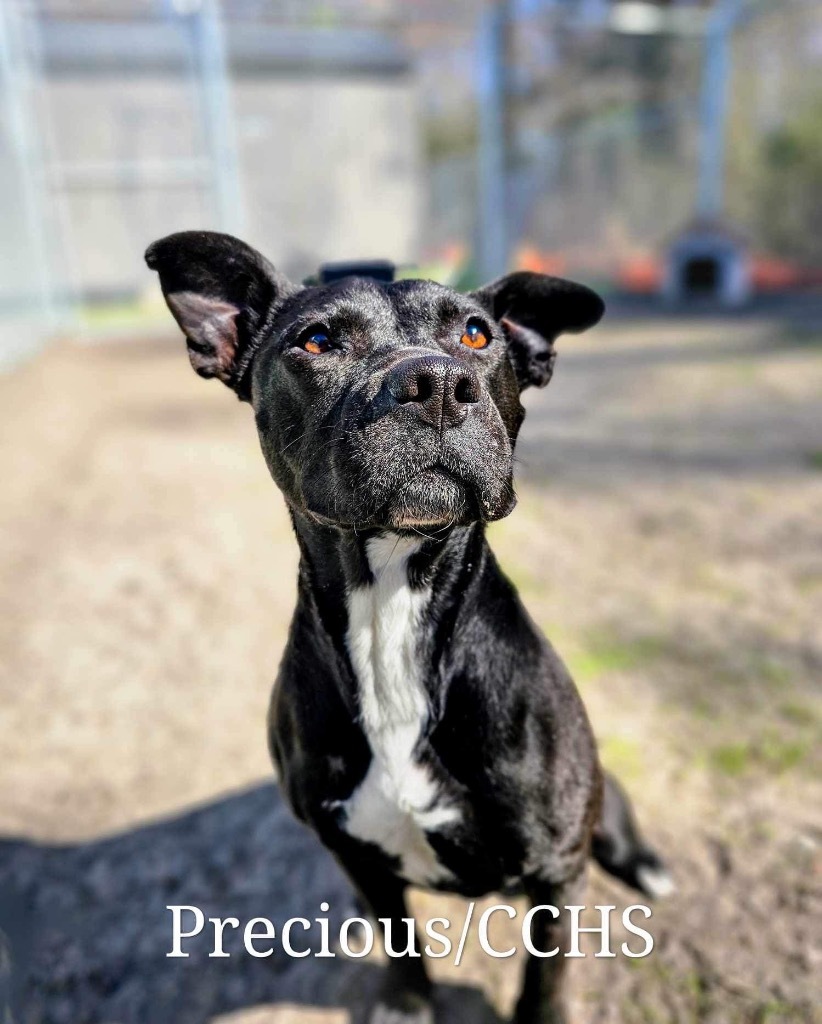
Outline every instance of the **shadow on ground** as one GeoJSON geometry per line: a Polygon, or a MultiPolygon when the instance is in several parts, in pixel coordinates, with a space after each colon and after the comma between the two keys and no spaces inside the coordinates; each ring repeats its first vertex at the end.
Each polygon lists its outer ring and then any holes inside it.
{"type": "Polygon", "coordinates": [[[806,471],[818,448],[819,404],[815,391],[787,398],[756,377],[768,368],[819,350],[819,336],[799,332],[791,320],[768,329],[750,327],[739,336],[723,337],[720,323],[701,340],[690,338],[653,343],[644,338],[636,345],[575,351],[573,339],[562,348],[548,399],[534,398],[517,449],[521,480],[535,486],[554,487],[562,481],[599,489],[617,479],[641,482],[721,474],[724,478],[768,475],[775,478],[806,471]],[[699,374],[700,386],[683,402],[678,376],[699,374]]]}
{"type": "MultiPolygon", "coordinates": [[[[359,914],[348,884],[329,854],[291,817],[274,785],[263,785],[186,814],[106,839],[73,846],[46,846],[6,840],[0,847],[0,921],[8,941],[6,950],[0,949],[0,970],[8,974],[10,948],[13,1021],[17,1024],[88,1024],[116,1021],[121,1024],[200,1024],[222,1014],[257,1005],[286,1002],[312,1008],[347,1009],[353,1024],[364,1021],[376,995],[381,967],[343,957],[293,959],[285,955],[276,939],[274,956],[257,960],[243,951],[241,929],[226,928],[224,947],[230,958],[209,958],[214,934],[208,923],[202,935],[186,942],[187,959],[167,958],[172,935],[170,904],[198,906],[207,917],[237,917],[243,926],[252,917],[265,916],[278,926],[289,917],[328,918],[332,943],[344,918],[359,914]],[[324,900],[331,907],[326,915],[319,908],[324,900]]],[[[477,990],[447,986],[437,991],[438,1018],[449,1022],[495,1020],[493,1012],[477,990]]],[[[319,928],[314,926],[309,939],[314,950],[319,947],[319,928]]],[[[294,932],[294,947],[307,944],[299,927],[294,932]]]]}

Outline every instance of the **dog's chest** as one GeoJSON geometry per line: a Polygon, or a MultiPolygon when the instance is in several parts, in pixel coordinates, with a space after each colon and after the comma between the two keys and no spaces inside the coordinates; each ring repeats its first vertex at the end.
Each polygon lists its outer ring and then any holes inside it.
{"type": "Polygon", "coordinates": [[[399,859],[399,872],[409,881],[422,885],[448,880],[449,872],[439,863],[426,836],[459,819],[459,810],[446,800],[432,772],[416,757],[416,748],[428,714],[428,700],[422,677],[420,657],[420,629],[430,596],[428,591],[409,587],[407,563],[418,546],[414,541],[390,536],[369,540],[367,551],[375,582],[353,590],[348,596],[348,647],[359,690],[360,722],[373,755],[364,779],[346,800],[336,805],[341,809],[340,825],[353,837],[376,844],[388,854],[399,859]]]}

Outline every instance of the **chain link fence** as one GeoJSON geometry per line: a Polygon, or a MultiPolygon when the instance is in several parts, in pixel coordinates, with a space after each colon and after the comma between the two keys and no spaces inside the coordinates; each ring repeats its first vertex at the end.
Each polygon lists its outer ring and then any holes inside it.
{"type": "MultiPolygon", "coordinates": [[[[0,351],[6,360],[55,326],[97,323],[101,302],[128,323],[145,314],[142,250],[149,240],[170,230],[196,226],[240,232],[293,274],[307,273],[321,258],[388,257],[450,280],[470,280],[489,202],[482,181],[484,100],[479,99],[487,71],[483,18],[499,3],[368,0],[7,0],[0,7],[0,216],[0,351]]],[[[660,253],[695,216],[703,130],[704,25],[714,6],[706,2],[668,5],[678,17],[659,28],[636,19],[652,5],[591,0],[510,0],[504,4],[504,180],[499,192],[509,263],[558,271],[579,271],[602,282],[638,288],[658,286],[660,253]]],[[[818,184],[822,162],[822,0],[744,1],[732,38],[725,141],[723,219],[779,278],[780,267],[820,268],[822,257],[818,184]]]]}

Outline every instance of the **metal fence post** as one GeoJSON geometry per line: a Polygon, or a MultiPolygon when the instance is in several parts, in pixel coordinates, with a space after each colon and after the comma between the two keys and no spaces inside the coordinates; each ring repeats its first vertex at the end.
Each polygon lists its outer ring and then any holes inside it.
{"type": "Polygon", "coordinates": [[[505,48],[507,21],[507,4],[493,0],[482,14],[478,51],[480,69],[478,90],[479,156],[479,246],[478,271],[484,280],[489,280],[505,272],[508,262],[507,171],[505,114],[506,84],[505,48]]]}
{"type": "Polygon", "coordinates": [[[235,118],[232,110],[230,92],[230,74],[226,36],[219,0],[200,0],[190,16],[191,35],[200,90],[202,126],[206,148],[210,158],[216,216],[219,228],[230,233],[243,234],[245,227],[245,215],[235,128],[235,118]]]}
{"type": "Polygon", "coordinates": [[[706,28],[700,121],[700,147],[697,198],[697,214],[701,219],[714,220],[721,215],[724,203],[725,141],[730,71],[730,46],[733,31],[743,12],[745,0],[721,0],[716,9],[709,17],[706,28]]]}

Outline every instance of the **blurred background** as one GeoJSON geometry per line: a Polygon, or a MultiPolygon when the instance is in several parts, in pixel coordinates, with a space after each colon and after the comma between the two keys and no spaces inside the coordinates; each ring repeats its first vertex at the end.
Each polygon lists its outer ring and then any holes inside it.
{"type": "Polygon", "coordinates": [[[156,298],[139,256],[151,239],[192,224],[241,234],[292,275],[305,276],[323,259],[382,256],[450,281],[492,276],[513,265],[582,274],[612,292],[684,300],[696,294],[734,301],[822,282],[819,201],[822,39],[819,5],[812,0],[641,3],[606,0],[513,0],[486,4],[462,0],[38,0],[5,0],[0,31],[2,142],[2,355],[7,358],[56,323],[93,329],[147,317],[156,298]]]}
{"type": "MultiPolygon", "coordinates": [[[[527,395],[515,515],[490,530],[502,564],[576,676],[607,763],[631,792],[646,833],[671,862],[680,892],[654,909],[655,955],[643,961],[583,960],[572,968],[573,1024],[811,1024],[822,1008],[820,721],[822,566],[822,0],[620,2],[589,0],[0,0],[0,447],[0,1005],[23,1024],[252,1024],[362,1020],[377,972],[371,962],[167,960],[169,903],[190,903],[234,917],[313,915],[326,898],[336,922],[353,910],[337,868],[285,812],[271,779],[263,720],[293,603],[297,556],[283,504],[266,474],[248,409],[194,376],[142,253],[149,242],[176,229],[211,228],[241,235],[297,280],[328,259],[390,258],[401,272],[467,288],[516,267],[575,277],[605,294],[610,313],[591,335],[560,340],[557,372],[548,390],[527,395]]],[[[436,962],[442,1021],[494,1020],[510,1011],[521,965],[472,952],[458,971],[436,962]]],[[[629,905],[632,894],[594,873],[587,902],[629,905]]],[[[460,913],[459,902],[417,894],[414,907],[425,916],[460,913]]]]}

